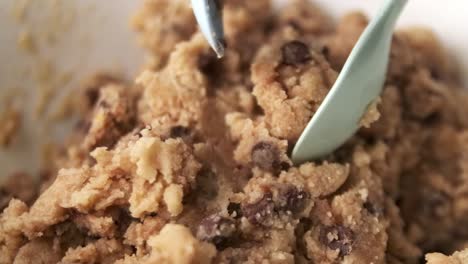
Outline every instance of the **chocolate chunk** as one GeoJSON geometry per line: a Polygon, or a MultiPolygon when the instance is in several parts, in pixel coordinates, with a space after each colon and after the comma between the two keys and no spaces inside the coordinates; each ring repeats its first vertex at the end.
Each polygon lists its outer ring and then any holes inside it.
{"type": "Polygon", "coordinates": [[[352,247],[354,242],[355,236],[354,232],[350,228],[340,225],[335,225],[333,226],[323,226],[320,231],[319,238],[320,242],[325,245],[329,248],[333,250],[339,250],[339,256],[342,257],[348,255],[352,251],[352,247]]]}
{"type": "Polygon", "coordinates": [[[191,132],[189,128],[182,126],[175,126],[170,129],[170,137],[173,138],[184,138],[189,137],[191,132]]]}
{"type": "Polygon", "coordinates": [[[281,162],[280,165],[280,169],[283,170],[287,170],[292,166],[287,162],[281,162]]]}
{"type": "Polygon", "coordinates": [[[235,222],[231,219],[214,214],[205,218],[201,221],[197,231],[197,238],[201,240],[211,242],[216,246],[219,251],[227,247],[230,240],[235,234],[236,230],[235,222]]]}
{"type": "Polygon", "coordinates": [[[296,187],[292,186],[285,189],[280,192],[280,210],[282,210],[290,212],[295,214],[300,212],[306,207],[307,203],[307,202],[310,197],[309,193],[303,190],[298,190],[296,187]]]}
{"type": "Polygon", "coordinates": [[[240,218],[242,215],[241,208],[239,203],[231,203],[233,202],[229,203],[227,208],[229,215],[236,219],[240,218]]]}
{"type": "Polygon", "coordinates": [[[303,43],[299,41],[292,41],[283,45],[283,47],[281,48],[283,63],[287,65],[295,65],[304,63],[310,60],[311,59],[311,55],[309,49],[306,44],[303,43]]]}
{"type": "Polygon", "coordinates": [[[258,142],[252,149],[251,154],[251,158],[254,165],[262,169],[271,171],[274,170],[278,170],[280,166],[280,162],[279,151],[277,147],[273,144],[268,142],[258,142]]]}
{"type": "Polygon", "coordinates": [[[242,214],[247,218],[250,223],[255,224],[263,224],[266,219],[274,213],[275,206],[272,197],[272,193],[266,193],[260,200],[254,203],[243,205],[241,207],[242,214]]]}

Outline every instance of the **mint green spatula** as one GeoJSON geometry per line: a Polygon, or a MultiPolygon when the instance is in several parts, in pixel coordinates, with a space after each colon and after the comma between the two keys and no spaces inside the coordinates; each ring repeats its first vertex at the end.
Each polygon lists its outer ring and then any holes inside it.
{"type": "Polygon", "coordinates": [[[332,88],[298,140],[292,153],[292,161],[297,164],[319,158],[330,153],[339,147],[357,131],[361,119],[370,104],[377,99],[382,90],[386,74],[393,31],[396,21],[408,0],[386,0],[384,6],[372,20],[356,44],[332,88]]]}

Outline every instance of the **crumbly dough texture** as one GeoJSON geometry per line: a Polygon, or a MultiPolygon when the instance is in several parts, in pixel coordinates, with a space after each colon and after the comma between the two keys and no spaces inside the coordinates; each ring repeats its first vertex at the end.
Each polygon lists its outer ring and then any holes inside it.
{"type": "Polygon", "coordinates": [[[466,250],[454,252],[451,256],[447,256],[443,254],[439,253],[434,253],[428,254],[426,255],[426,259],[428,264],[459,264],[468,263],[468,250],[464,249],[466,250]]]}
{"type": "Polygon", "coordinates": [[[242,263],[417,263],[425,260],[429,263],[467,264],[468,224],[468,97],[459,82],[455,65],[431,31],[417,27],[396,32],[393,39],[390,63],[384,90],[362,119],[360,130],[342,147],[323,159],[294,166],[289,155],[300,134],[330,89],[355,42],[367,24],[367,18],[359,13],[349,13],[336,24],[314,5],[305,0],[292,0],[281,11],[275,12],[269,0],[224,0],[227,48],[226,57],[218,61],[196,28],[188,1],[176,0],[146,0],[133,22],[142,43],[151,53],[152,61],[131,84],[109,75],[99,74],[84,84],[79,102],[83,113],[74,133],[64,146],[58,148],[42,174],[42,186],[38,188],[23,174],[13,175],[0,191],[0,263],[242,263]]]}

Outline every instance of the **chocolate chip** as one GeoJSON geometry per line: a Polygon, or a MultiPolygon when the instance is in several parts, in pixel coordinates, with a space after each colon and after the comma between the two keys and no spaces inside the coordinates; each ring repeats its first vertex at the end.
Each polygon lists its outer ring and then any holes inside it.
{"type": "Polygon", "coordinates": [[[306,44],[303,43],[299,41],[292,41],[283,45],[281,49],[283,61],[284,64],[289,65],[295,65],[304,63],[310,60],[311,59],[311,55],[309,49],[306,44]]]}
{"type": "Polygon", "coordinates": [[[230,239],[235,235],[236,229],[235,222],[231,219],[214,214],[205,218],[201,221],[197,231],[197,238],[201,240],[211,242],[216,246],[219,251],[227,247],[230,239]]]}
{"type": "Polygon", "coordinates": [[[287,188],[280,191],[280,210],[282,210],[290,212],[295,214],[300,212],[306,207],[307,203],[307,202],[310,197],[309,193],[303,190],[298,190],[296,187],[292,186],[287,188]]]}
{"type": "Polygon", "coordinates": [[[252,149],[251,154],[251,158],[254,165],[262,169],[271,171],[276,170],[280,167],[280,163],[279,150],[274,144],[267,142],[262,141],[256,144],[252,149]]]}
{"type": "Polygon", "coordinates": [[[191,132],[189,128],[182,126],[175,126],[170,129],[170,137],[173,138],[182,138],[189,137],[191,132]]]}
{"type": "Polygon", "coordinates": [[[354,232],[351,229],[341,225],[335,225],[333,226],[323,226],[320,231],[319,238],[320,242],[325,245],[329,248],[333,250],[339,250],[339,256],[342,257],[348,255],[352,251],[352,247],[354,242],[355,236],[354,232]]]}
{"type": "Polygon", "coordinates": [[[272,194],[268,192],[261,199],[254,203],[243,205],[241,207],[242,214],[246,217],[249,222],[253,224],[263,224],[266,219],[274,213],[275,206],[272,198],[272,194]]]}
{"type": "Polygon", "coordinates": [[[292,166],[287,162],[281,162],[280,165],[281,170],[287,170],[292,166]]]}
{"type": "Polygon", "coordinates": [[[228,204],[227,210],[230,216],[231,216],[236,219],[240,218],[242,215],[241,208],[239,203],[232,203],[232,202],[228,204]]]}
{"type": "Polygon", "coordinates": [[[136,246],[130,245],[130,252],[133,254],[135,254],[137,250],[136,246]]]}

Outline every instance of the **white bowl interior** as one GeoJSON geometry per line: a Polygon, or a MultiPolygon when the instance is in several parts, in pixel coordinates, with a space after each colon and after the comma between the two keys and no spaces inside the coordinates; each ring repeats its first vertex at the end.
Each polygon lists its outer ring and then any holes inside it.
{"type": "MultiPolygon", "coordinates": [[[[468,47],[466,44],[468,41],[468,30],[465,29],[468,24],[468,16],[465,14],[468,9],[468,1],[462,0],[440,1],[414,0],[409,0],[407,5],[399,20],[397,27],[414,26],[423,26],[431,28],[441,40],[443,44],[456,59],[456,63],[460,65],[463,75],[464,83],[468,84],[468,54],[468,47]]],[[[348,0],[344,1],[336,0],[313,0],[317,3],[325,10],[335,17],[338,17],[351,10],[361,10],[372,16],[386,0],[373,1],[365,0],[348,0]]],[[[286,2],[280,0],[278,2],[286,2]]]]}
{"type": "MultiPolygon", "coordinates": [[[[59,73],[69,73],[74,77],[58,94],[62,93],[71,87],[75,87],[82,78],[98,70],[123,72],[130,80],[138,70],[143,60],[143,53],[136,43],[135,36],[128,27],[129,16],[141,5],[141,1],[123,0],[102,1],[84,0],[52,1],[4,0],[0,2],[0,57],[3,63],[0,64],[0,99],[14,89],[22,89],[27,92],[23,98],[28,108],[25,116],[25,121],[15,144],[8,151],[0,150],[0,178],[16,170],[35,172],[39,166],[38,154],[42,143],[59,137],[65,130],[59,126],[54,128],[52,134],[33,114],[32,102],[37,89],[33,74],[42,64],[38,61],[50,61],[56,68],[59,73]],[[17,44],[18,34],[27,30],[38,35],[38,41],[41,47],[38,55],[32,56],[19,49],[17,44]],[[48,30],[56,19],[69,20],[73,23],[67,31],[57,33],[57,41],[53,46],[43,44],[46,38],[40,32],[48,30]],[[23,3],[29,3],[27,18],[22,23],[12,14],[23,3]],[[57,18],[57,11],[49,6],[55,2],[60,2],[63,15],[57,18]]],[[[462,0],[439,1],[411,0],[401,18],[398,26],[413,25],[422,25],[432,28],[452,54],[456,56],[465,73],[468,73],[468,33],[465,27],[468,23],[466,12],[468,8],[468,1],[462,0]]],[[[354,9],[360,9],[371,16],[384,1],[352,0],[315,0],[319,5],[335,17],[354,9]]],[[[468,74],[464,74],[466,83],[468,83],[468,74]]]]}

